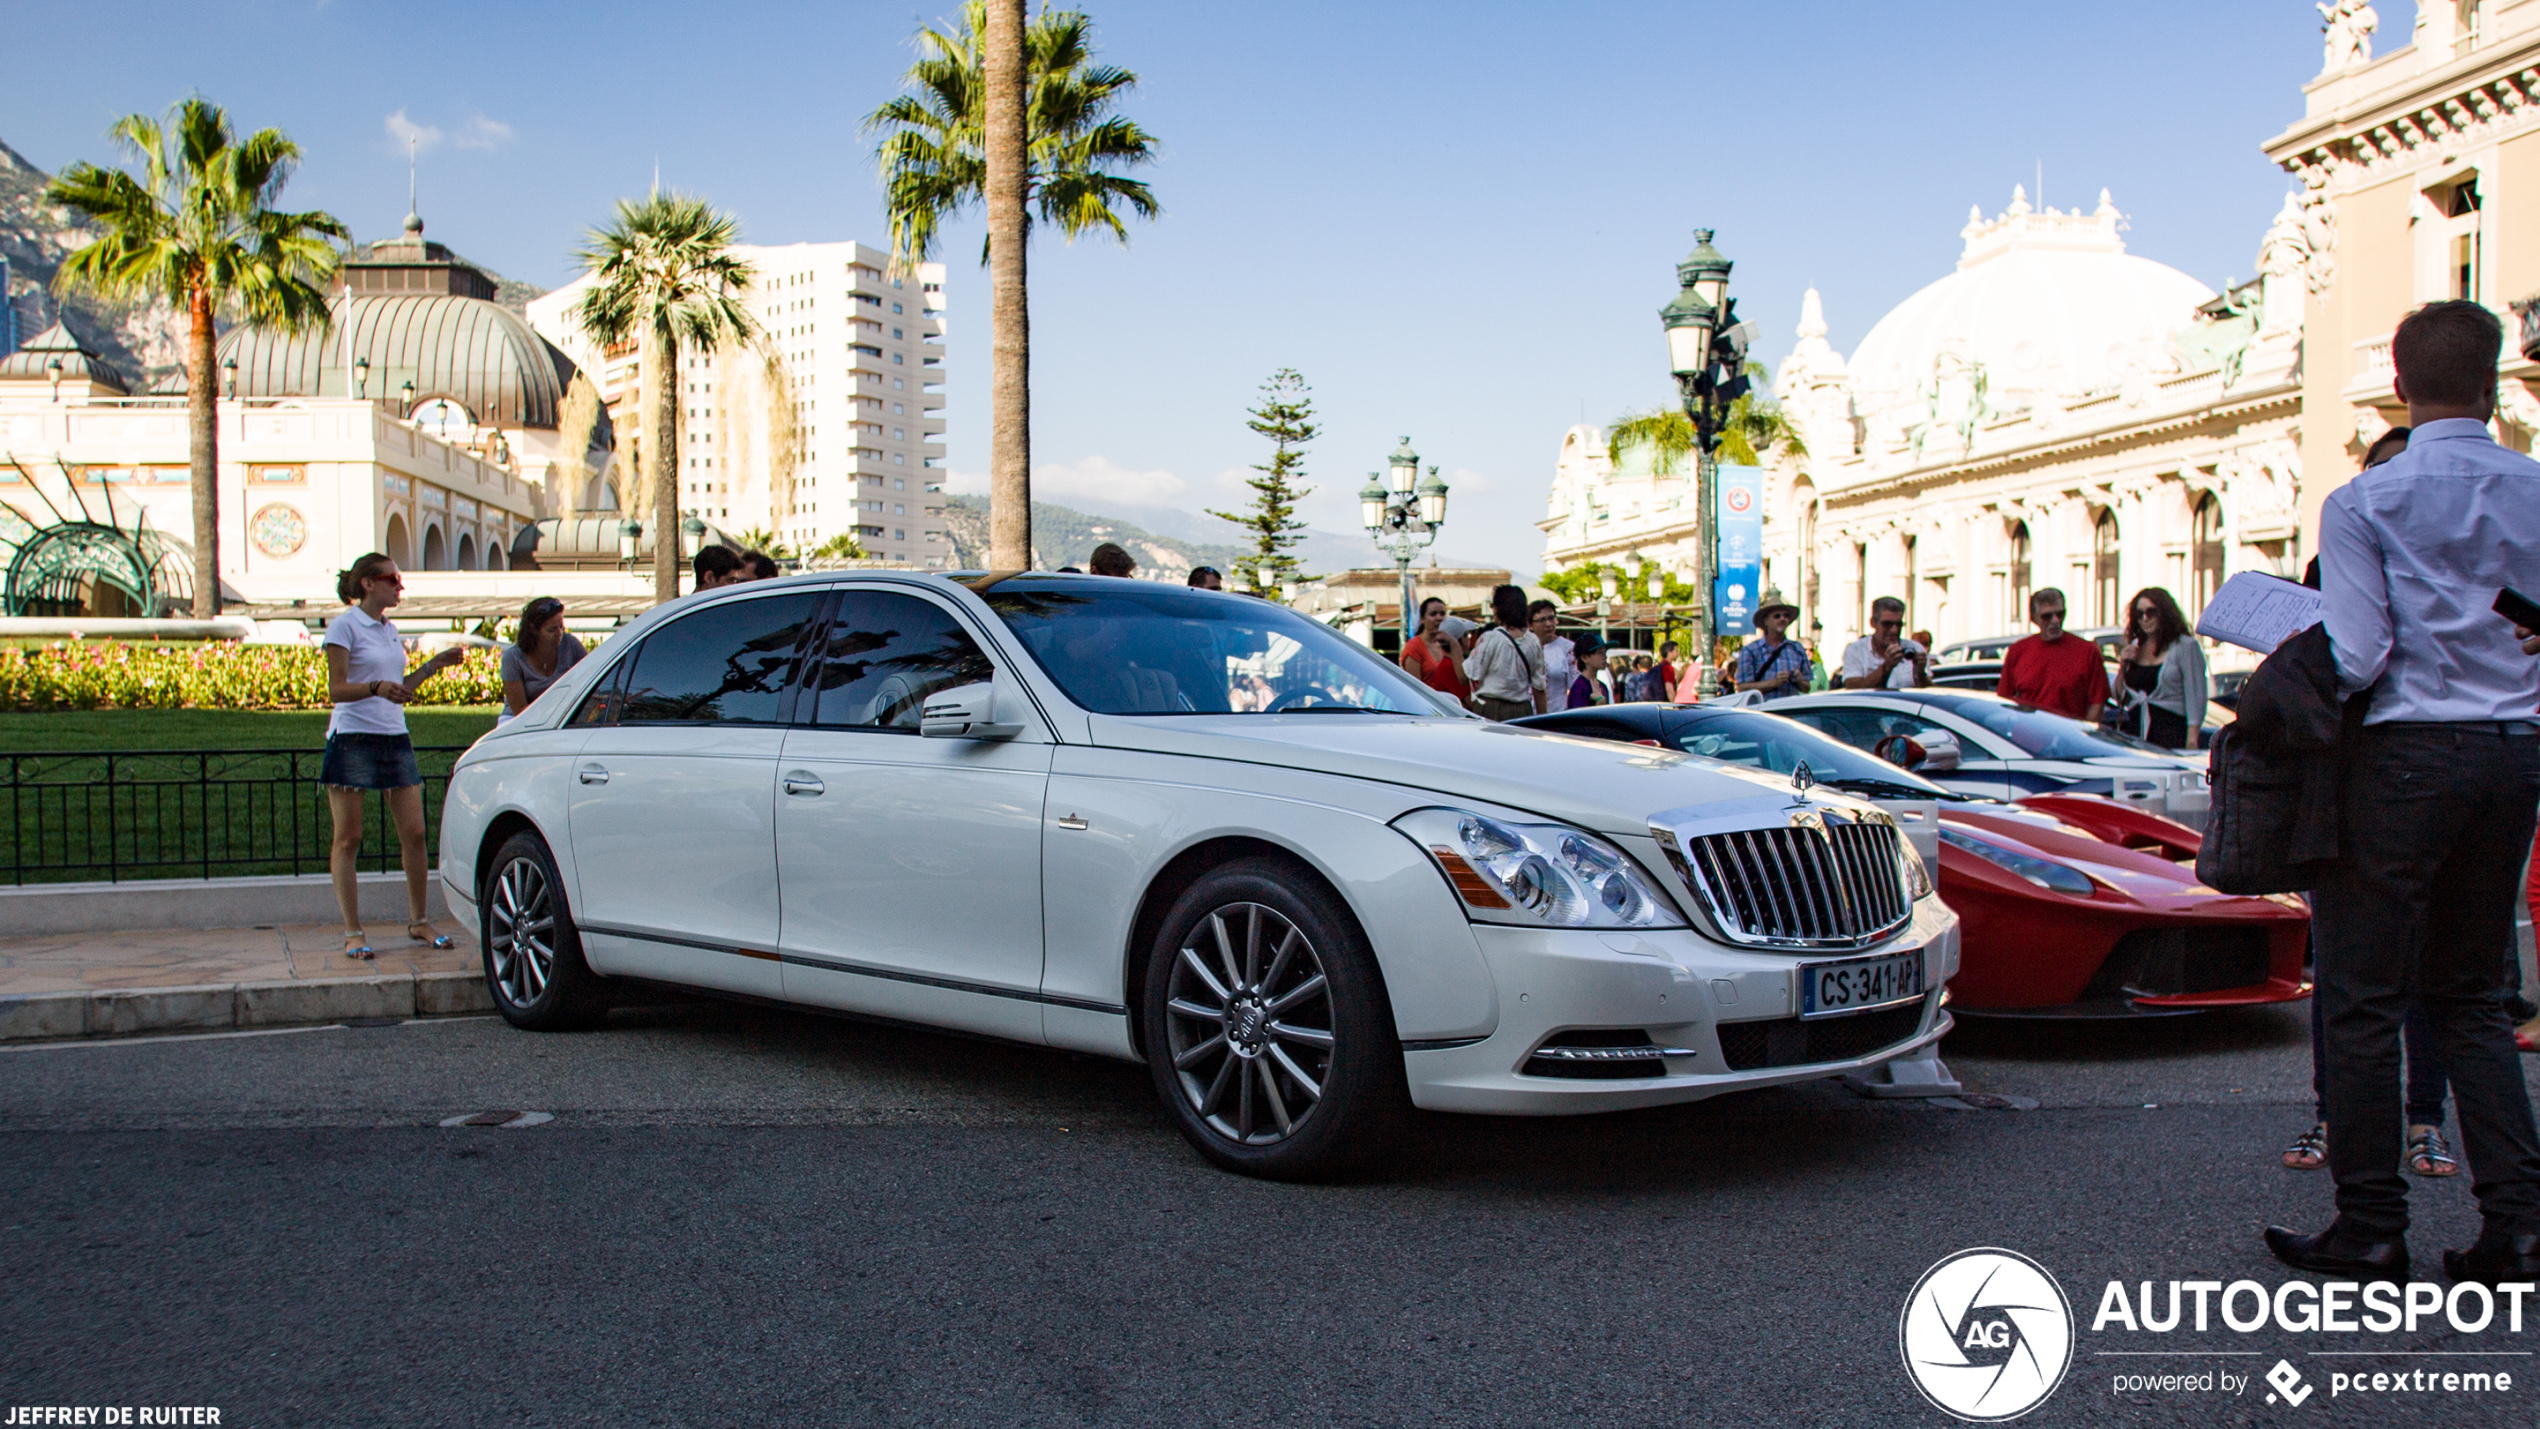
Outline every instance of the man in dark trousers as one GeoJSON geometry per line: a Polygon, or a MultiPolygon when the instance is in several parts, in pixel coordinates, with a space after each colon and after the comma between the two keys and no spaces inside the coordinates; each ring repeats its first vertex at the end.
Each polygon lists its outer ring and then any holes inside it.
{"type": "Polygon", "coordinates": [[[2313,894],[2318,982],[2326,1037],[2328,1160],[2336,1182],[2337,1220],[2313,1236],[2270,1226],[2266,1243],[2285,1264],[2338,1278],[2408,1279],[2406,1184],[2401,1174],[2400,1022],[2412,996],[2421,999],[2449,1071],[2484,1227],[2472,1247],[2442,1257],[2450,1279],[2488,1283],[2540,1280],[2540,1146],[2503,996],[2515,896],[2540,802],[2540,668],[2521,652],[2513,624],[2491,610],[2499,587],[2529,581],[2540,538],[2540,464],[2497,445],[2485,425],[2494,411],[2502,324],[2481,305],[2435,302],[2406,317],[2392,337],[2396,395],[2408,405],[2412,432],[2406,452],[2331,493],[2320,518],[2325,621],[2343,694],[2371,693],[2364,725],[2348,747],[2340,807],[2340,852],[2313,894]]]}
{"type": "Polygon", "coordinates": [[[1995,692],[2002,697],[2074,718],[2095,721],[2110,692],[2105,661],[2095,641],[2065,632],[2066,598],[2058,588],[2037,589],[2029,599],[2029,615],[2039,633],[2015,642],[2006,652],[1995,692]]]}

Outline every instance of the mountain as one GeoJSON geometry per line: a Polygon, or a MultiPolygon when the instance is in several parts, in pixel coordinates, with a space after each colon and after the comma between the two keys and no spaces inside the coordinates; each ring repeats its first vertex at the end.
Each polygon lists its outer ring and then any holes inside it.
{"type": "MultiPolygon", "coordinates": [[[[1228,573],[1253,549],[1238,528],[1222,519],[1166,507],[1122,503],[1100,515],[1039,501],[1033,503],[1034,554],[1041,567],[1085,566],[1094,546],[1107,540],[1121,545],[1138,560],[1142,576],[1181,581],[1195,565],[1209,565],[1228,573]]],[[[1297,551],[1309,578],[1351,569],[1391,567],[1392,562],[1366,538],[1309,529],[1297,551]]],[[[989,501],[979,495],[948,496],[944,515],[957,566],[974,569],[986,567],[989,501]]],[[[1464,560],[1445,552],[1434,563],[1449,568],[1488,568],[1488,563],[1464,560]]],[[[1417,564],[1432,564],[1425,552],[1417,564]]]]}
{"type": "MultiPolygon", "coordinates": [[[[19,341],[27,341],[61,320],[86,347],[106,358],[134,382],[135,392],[149,391],[180,376],[184,325],[178,309],[167,303],[105,304],[86,297],[58,300],[51,286],[60,262],[91,239],[87,222],[43,201],[42,194],[51,177],[0,140],[0,255],[9,262],[6,300],[15,311],[19,341]]],[[[498,302],[518,313],[544,290],[505,278],[477,264],[498,286],[498,302]]]]}

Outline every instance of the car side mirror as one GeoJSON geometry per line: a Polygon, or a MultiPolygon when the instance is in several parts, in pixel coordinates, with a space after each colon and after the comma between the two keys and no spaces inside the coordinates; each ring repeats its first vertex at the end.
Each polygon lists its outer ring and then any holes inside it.
{"type": "Polygon", "coordinates": [[[1925,760],[1917,772],[1930,773],[1945,773],[1958,769],[1963,759],[1963,751],[1955,735],[1942,730],[1930,729],[1918,737],[1925,752],[1925,760]]]}
{"type": "Polygon", "coordinates": [[[1911,737],[1901,734],[1890,734],[1878,740],[1872,747],[1872,753],[1878,758],[1909,771],[1919,768],[1928,758],[1926,747],[1911,737]]]}
{"type": "Polygon", "coordinates": [[[995,723],[998,704],[998,685],[994,678],[941,691],[927,697],[922,704],[920,730],[922,737],[997,740],[1012,739],[1024,731],[1021,723],[995,723]]]}

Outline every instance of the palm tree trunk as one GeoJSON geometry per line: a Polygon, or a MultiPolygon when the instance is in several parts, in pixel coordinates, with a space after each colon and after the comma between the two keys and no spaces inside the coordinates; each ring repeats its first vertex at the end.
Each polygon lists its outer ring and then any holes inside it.
{"type": "Polygon", "coordinates": [[[652,498],[642,520],[652,535],[656,602],[667,602],[680,596],[678,411],[675,374],[676,346],[647,324],[644,359],[645,396],[652,416],[646,456],[651,468],[652,498]]]}
{"type": "Polygon", "coordinates": [[[991,343],[990,568],[1018,571],[1032,567],[1028,366],[1029,334],[1026,276],[1026,173],[1027,119],[1023,0],[987,0],[983,58],[985,193],[991,275],[991,343]]]}
{"type": "Polygon", "coordinates": [[[185,357],[190,435],[190,486],[193,523],[193,612],[196,619],[211,620],[219,615],[219,525],[217,471],[217,393],[214,387],[215,328],[210,291],[198,282],[188,292],[190,327],[185,357]]]}

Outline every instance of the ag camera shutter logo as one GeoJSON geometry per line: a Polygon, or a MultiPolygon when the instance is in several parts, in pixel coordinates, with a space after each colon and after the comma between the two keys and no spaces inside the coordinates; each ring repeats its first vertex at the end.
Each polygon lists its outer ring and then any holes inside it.
{"type": "Polygon", "coordinates": [[[1983,1246],[1960,1251],[1930,1266],[1907,1296],[1899,1321],[1900,1354],[1909,1377],[1931,1404],[1956,1418],[1977,1422],[2007,1421],[2023,1415],[2051,1396],[2069,1367],[2073,1351],[2073,1316],[2060,1286],[2041,1265],[2013,1251],[1983,1246]]]}

